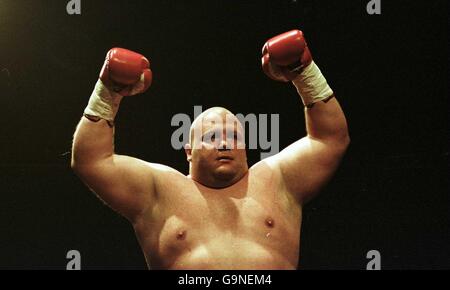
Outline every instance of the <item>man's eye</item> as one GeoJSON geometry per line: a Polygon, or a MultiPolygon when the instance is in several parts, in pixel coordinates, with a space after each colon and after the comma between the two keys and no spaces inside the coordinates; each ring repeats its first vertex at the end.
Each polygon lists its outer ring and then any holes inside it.
{"type": "Polygon", "coordinates": [[[203,141],[215,141],[216,135],[215,133],[209,133],[211,134],[207,134],[203,137],[203,141]]]}

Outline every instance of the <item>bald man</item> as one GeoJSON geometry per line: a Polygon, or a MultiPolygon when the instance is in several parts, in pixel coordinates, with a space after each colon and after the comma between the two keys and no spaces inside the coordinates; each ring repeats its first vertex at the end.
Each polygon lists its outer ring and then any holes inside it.
{"type": "Polygon", "coordinates": [[[292,81],[305,105],[307,135],[273,156],[265,159],[248,168],[245,146],[244,130],[236,117],[225,108],[216,107],[206,110],[192,123],[189,144],[184,148],[189,166],[189,176],[169,167],[114,153],[113,142],[114,118],[123,97],[143,92],[150,86],[152,77],[148,60],[141,55],[124,49],[116,48],[109,52],[98,81],[83,116],[75,131],[72,154],[72,167],[87,186],[112,208],[128,219],[133,227],[149,267],[153,269],[296,269],[299,260],[302,208],[333,175],[349,143],[349,139],[345,117],[334,95],[317,66],[313,61],[301,31],[295,30],[272,38],[264,45],[262,63],[264,72],[274,80],[286,82],[292,81]]]}

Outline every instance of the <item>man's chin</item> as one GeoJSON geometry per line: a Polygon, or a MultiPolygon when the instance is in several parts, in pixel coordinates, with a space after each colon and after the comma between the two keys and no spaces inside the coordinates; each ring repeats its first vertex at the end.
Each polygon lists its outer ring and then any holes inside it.
{"type": "Polygon", "coordinates": [[[217,179],[223,181],[231,181],[237,176],[238,172],[238,171],[230,166],[226,165],[222,165],[216,169],[214,174],[217,179]]]}

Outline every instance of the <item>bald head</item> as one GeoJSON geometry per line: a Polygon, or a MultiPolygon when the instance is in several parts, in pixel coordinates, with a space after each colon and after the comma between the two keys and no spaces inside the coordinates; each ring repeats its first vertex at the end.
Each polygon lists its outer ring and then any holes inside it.
{"type": "Polygon", "coordinates": [[[221,107],[213,107],[206,110],[199,115],[193,122],[190,128],[189,141],[192,149],[193,147],[200,144],[198,141],[203,139],[205,135],[207,136],[209,131],[217,129],[226,129],[228,135],[230,131],[235,131],[243,137],[244,131],[243,127],[239,120],[232,112],[225,108],[221,107]]]}

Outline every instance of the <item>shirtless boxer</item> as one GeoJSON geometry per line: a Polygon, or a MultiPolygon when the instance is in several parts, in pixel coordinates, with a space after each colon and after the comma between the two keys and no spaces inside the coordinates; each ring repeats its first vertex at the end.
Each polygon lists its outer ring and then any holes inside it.
{"type": "Polygon", "coordinates": [[[263,48],[262,66],[265,73],[274,80],[293,83],[297,90],[305,107],[307,135],[273,156],[265,159],[248,168],[242,127],[232,113],[223,108],[213,107],[202,113],[192,124],[189,144],[185,148],[187,159],[190,164],[188,176],[164,165],[150,163],[127,156],[115,154],[113,144],[114,126],[113,122],[122,97],[144,92],[151,85],[152,75],[148,61],[144,56],[128,50],[117,48],[110,50],[84,114],[75,131],[72,154],[72,168],[88,187],[101,199],[131,222],[149,267],[153,269],[296,269],[299,257],[302,208],[326,183],[334,173],[350,142],[345,117],[330,87],[314,62],[301,31],[294,30],[277,36],[267,41],[263,48]]]}

